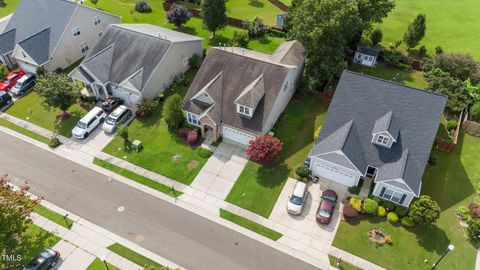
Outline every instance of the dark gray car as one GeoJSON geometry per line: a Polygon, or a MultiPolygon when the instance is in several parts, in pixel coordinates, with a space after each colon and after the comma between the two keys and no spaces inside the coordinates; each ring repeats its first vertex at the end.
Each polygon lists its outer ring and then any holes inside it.
{"type": "Polygon", "coordinates": [[[35,84],[36,80],[36,75],[32,73],[27,73],[21,77],[10,90],[10,93],[15,96],[21,96],[25,94],[27,92],[32,89],[35,84]]]}

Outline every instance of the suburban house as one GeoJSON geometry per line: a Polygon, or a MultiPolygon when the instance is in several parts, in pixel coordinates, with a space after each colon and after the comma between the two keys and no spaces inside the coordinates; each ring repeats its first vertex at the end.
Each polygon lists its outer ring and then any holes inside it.
{"type": "Polygon", "coordinates": [[[97,44],[84,59],[79,66],[69,74],[73,79],[83,82],[90,93],[100,99],[104,99],[112,95],[120,98],[129,103],[136,103],[142,98],[155,98],[168,87],[175,78],[189,69],[189,59],[195,54],[203,56],[202,38],[148,24],[115,24],[110,26],[102,36],[97,44]]]}
{"type": "Polygon", "coordinates": [[[42,66],[50,71],[66,68],[82,58],[88,53],[89,49],[96,45],[100,37],[110,23],[120,23],[120,17],[67,0],[21,0],[18,6],[0,35],[0,62],[10,68],[16,64],[25,71],[35,73],[37,67],[42,66]]]}
{"type": "Polygon", "coordinates": [[[221,47],[211,48],[189,89],[183,101],[183,108],[186,112],[186,119],[188,123],[200,127],[202,136],[214,140],[221,136],[225,139],[245,145],[259,134],[270,131],[294,93],[297,81],[302,73],[305,56],[305,50],[302,44],[297,41],[289,41],[280,45],[272,55],[251,51],[243,48],[229,47],[221,47]]]}
{"type": "Polygon", "coordinates": [[[355,54],[353,61],[354,63],[366,66],[372,67],[376,66],[378,56],[380,51],[378,48],[374,48],[359,46],[356,51],[355,54]]]}
{"type": "Polygon", "coordinates": [[[373,195],[393,202],[408,207],[413,198],[419,196],[422,182],[422,178],[439,125],[439,121],[448,97],[434,93],[416,89],[388,81],[348,71],[344,71],[339,82],[317,141],[310,152],[307,161],[314,176],[333,181],[350,187],[358,184],[361,177],[372,178],[375,184],[373,195]]]}

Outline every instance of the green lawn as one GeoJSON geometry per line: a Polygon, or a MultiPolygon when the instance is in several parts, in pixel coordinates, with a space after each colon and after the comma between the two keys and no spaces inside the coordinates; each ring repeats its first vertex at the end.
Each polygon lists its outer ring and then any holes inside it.
{"type": "Polygon", "coordinates": [[[276,135],[284,144],[279,160],[267,166],[264,166],[254,162],[249,161],[236,182],[226,199],[229,202],[243,208],[251,211],[268,218],[286,181],[289,176],[293,177],[295,168],[303,163],[309,152],[314,142],[313,135],[315,129],[321,125],[326,115],[327,106],[320,98],[312,96],[292,99],[277,123],[278,128],[275,129],[276,135]]]}
{"type": "Polygon", "coordinates": [[[230,212],[223,209],[220,209],[220,217],[221,217],[234,223],[248,229],[275,241],[281,238],[283,235],[280,233],[270,229],[260,224],[254,222],[246,218],[242,217],[230,212]]]}
{"type": "Polygon", "coordinates": [[[447,52],[456,52],[469,53],[478,60],[480,59],[480,51],[478,48],[478,40],[480,40],[480,6],[478,0],[464,0],[460,1],[442,0],[395,0],[396,7],[384,21],[380,28],[382,29],[384,35],[382,43],[386,48],[397,39],[401,39],[409,24],[419,12],[426,14],[426,26],[427,26],[425,38],[421,41],[420,45],[425,45],[430,55],[434,54],[434,48],[439,45],[447,52]]]}
{"type": "Polygon", "coordinates": [[[226,0],[227,16],[240,19],[245,19],[250,20],[257,16],[261,16],[266,24],[271,26],[275,26],[276,15],[284,12],[267,0],[226,0]]]}
{"type": "MultiPolygon", "coordinates": [[[[159,106],[151,117],[144,120],[135,119],[128,125],[129,137],[132,141],[136,139],[140,140],[143,144],[143,148],[141,152],[130,151],[126,151],[124,147],[123,139],[117,136],[103,149],[103,151],[117,157],[128,160],[127,161],[185,184],[189,185],[193,180],[207,160],[197,155],[194,149],[190,148],[182,138],[174,134],[169,131],[161,113],[162,106],[159,106]]],[[[176,92],[183,97],[188,89],[188,86],[182,86],[177,88],[176,92]]],[[[197,70],[192,69],[187,72],[185,76],[191,82],[195,75],[197,70]]],[[[165,98],[173,93],[167,90],[165,93],[165,98]]]]}
{"type": "Polygon", "coordinates": [[[32,259],[40,252],[44,250],[45,248],[53,246],[60,240],[60,238],[48,232],[33,224],[27,223],[27,228],[21,238],[20,244],[13,250],[11,254],[16,255],[21,255],[21,259],[22,260],[8,263],[0,259],[0,269],[3,269],[9,266],[12,266],[20,264],[26,264],[32,259]]]}
{"type": "Polygon", "coordinates": [[[340,265],[337,266],[337,264],[339,260],[338,258],[328,254],[330,265],[335,267],[341,270],[362,270],[362,269],[347,262],[343,261],[340,262],[340,265]]]}
{"type": "Polygon", "coordinates": [[[65,222],[64,216],[56,212],[55,212],[40,204],[39,204],[35,206],[34,211],[35,212],[40,215],[70,230],[73,225],[73,220],[67,217],[66,221],[65,222]]]}
{"type": "Polygon", "coordinates": [[[179,191],[175,191],[175,195],[171,188],[146,177],[143,176],[122,168],[103,160],[96,158],[95,157],[93,163],[104,168],[114,172],[130,179],[136,182],[149,187],[166,194],[173,197],[177,197],[183,194],[183,193],[179,191]]]}
{"type": "Polygon", "coordinates": [[[413,70],[412,72],[408,72],[398,69],[389,67],[383,63],[378,63],[377,66],[372,68],[356,64],[353,64],[347,69],[357,72],[381,78],[387,80],[391,80],[396,77],[402,78],[402,83],[409,86],[421,89],[425,89],[428,85],[424,77],[422,72],[413,70]]]}
{"type": "Polygon", "coordinates": [[[430,269],[431,265],[444,253],[449,243],[455,244],[455,250],[446,256],[436,269],[475,269],[476,249],[469,242],[465,240],[464,233],[455,216],[455,210],[461,205],[467,206],[474,199],[476,187],[480,178],[480,139],[463,133],[459,137],[458,146],[450,153],[434,152],[439,158],[439,163],[432,167],[427,168],[423,178],[422,193],[430,196],[439,203],[442,212],[439,220],[431,226],[418,226],[413,229],[406,229],[400,226],[393,226],[386,222],[375,219],[363,220],[355,224],[350,224],[342,221],[332,245],[368,260],[389,269],[430,269]],[[392,235],[394,245],[376,248],[368,242],[366,234],[373,226],[382,228],[392,235]],[[426,258],[428,263],[423,263],[426,258]]]}
{"type": "Polygon", "coordinates": [[[26,95],[17,101],[10,107],[5,112],[20,119],[30,122],[51,131],[55,131],[66,137],[71,137],[71,131],[78,121],[86,112],[84,109],[77,105],[74,105],[67,110],[72,114],[68,119],[61,121],[58,125],[58,130],[56,129],[57,117],[62,111],[56,109],[49,111],[42,107],[40,97],[35,92],[31,92],[26,95]]]}
{"type": "MultiPolygon", "coordinates": [[[[88,267],[86,270],[106,270],[107,268],[106,269],[105,263],[98,258],[96,258],[88,267]]],[[[117,270],[120,269],[116,267],[107,262],[108,268],[110,270],[117,270]]]]}
{"type": "Polygon", "coordinates": [[[132,262],[140,266],[151,266],[155,268],[157,270],[161,270],[163,266],[160,264],[134,251],[126,247],[121,245],[122,244],[115,243],[108,247],[107,249],[132,262]]]}
{"type": "MultiPolygon", "coordinates": [[[[97,8],[118,15],[122,17],[122,23],[148,23],[167,28],[174,29],[174,25],[168,23],[166,19],[166,13],[163,9],[161,0],[150,1],[153,11],[150,13],[139,13],[134,10],[134,6],[135,0],[103,0],[98,2],[97,8]]],[[[207,48],[214,46],[218,46],[220,43],[229,45],[233,36],[234,31],[246,31],[241,29],[228,26],[224,29],[216,33],[217,37],[213,39],[208,38],[213,34],[202,28],[202,20],[195,18],[191,18],[187,23],[177,30],[204,38],[204,47],[207,48]]],[[[270,36],[266,36],[265,38],[253,40],[249,44],[249,48],[258,51],[268,53],[273,52],[284,39],[270,36]]],[[[89,1],[85,1],[85,4],[92,6],[94,5],[89,1]]]]}
{"type": "Polygon", "coordinates": [[[5,6],[1,6],[0,4],[0,18],[10,14],[11,12],[12,14],[15,10],[17,5],[19,4],[20,0],[9,0],[5,1],[6,5],[5,6]]]}
{"type": "Polygon", "coordinates": [[[48,144],[50,141],[50,139],[22,127],[3,119],[0,119],[0,126],[2,126],[22,134],[31,138],[39,141],[43,143],[48,144]]]}

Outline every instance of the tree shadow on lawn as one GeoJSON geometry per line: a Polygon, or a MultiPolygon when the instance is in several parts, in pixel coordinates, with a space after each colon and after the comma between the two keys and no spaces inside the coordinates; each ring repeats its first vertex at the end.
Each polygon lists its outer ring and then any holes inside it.
{"type": "Polygon", "coordinates": [[[406,230],[415,234],[417,240],[419,245],[429,252],[434,252],[438,254],[443,254],[446,248],[451,242],[445,232],[445,231],[441,229],[434,224],[421,224],[414,228],[403,228],[406,230]]]}
{"type": "Polygon", "coordinates": [[[259,8],[263,8],[265,4],[264,3],[257,0],[250,0],[249,3],[249,5],[255,7],[259,8]]]}
{"type": "Polygon", "coordinates": [[[67,137],[71,137],[71,131],[83,115],[81,112],[77,111],[72,111],[74,112],[70,112],[70,116],[66,119],[61,121],[57,120],[56,119],[55,126],[55,130],[60,134],[67,137]]]}
{"type": "MultiPolygon", "coordinates": [[[[218,33],[215,38],[209,39],[208,42],[209,46],[223,46],[225,43],[227,47],[228,46],[230,45],[230,39],[222,35],[218,35],[218,33]]],[[[239,30],[240,32],[240,29],[239,30]]]]}
{"type": "Polygon", "coordinates": [[[197,35],[198,33],[199,32],[195,28],[188,26],[183,26],[179,28],[178,31],[192,35],[197,35]]]}
{"type": "Polygon", "coordinates": [[[289,175],[290,171],[287,165],[282,161],[277,161],[269,165],[261,165],[258,170],[258,174],[256,178],[257,183],[265,187],[276,187],[280,185],[285,182],[285,180],[289,175]]]}

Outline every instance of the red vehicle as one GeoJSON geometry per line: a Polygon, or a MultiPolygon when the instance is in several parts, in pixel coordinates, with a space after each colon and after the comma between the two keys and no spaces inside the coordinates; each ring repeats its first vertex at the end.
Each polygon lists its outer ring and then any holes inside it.
{"type": "Polygon", "coordinates": [[[24,71],[19,69],[11,72],[7,75],[6,76],[2,82],[0,82],[0,91],[4,91],[4,92],[8,91],[15,85],[16,81],[22,77],[25,73],[24,71]]]}
{"type": "Polygon", "coordinates": [[[325,224],[329,224],[331,221],[333,213],[336,203],[337,199],[337,195],[335,191],[328,189],[322,193],[322,195],[319,207],[316,214],[316,221],[325,224]]]}

